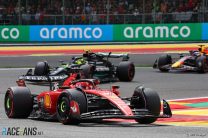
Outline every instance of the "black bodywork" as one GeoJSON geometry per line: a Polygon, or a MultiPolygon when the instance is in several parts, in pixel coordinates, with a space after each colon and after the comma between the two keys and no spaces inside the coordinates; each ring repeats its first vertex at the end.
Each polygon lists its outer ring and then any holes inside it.
{"type": "Polygon", "coordinates": [[[59,67],[51,68],[46,61],[42,62],[38,62],[34,70],[30,69],[28,71],[25,75],[20,76],[19,79],[23,79],[27,81],[36,82],[42,82],[42,81],[46,82],[50,80],[51,81],[59,81],[63,80],[69,76],[71,68],[79,68],[82,70],[84,78],[91,78],[98,79],[102,82],[117,81],[117,80],[124,81],[132,81],[134,77],[135,71],[135,67],[133,63],[129,61],[129,55],[127,54],[117,54],[107,53],[103,53],[97,52],[99,53],[88,52],[88,51],[84,53],[82,57],[73,57],[71,62],[70,63],[66,63],[62,61],[60,66],[59,67]],[[108,60],[111,58],[122,58],[122,60],[118,65],[114,65],[111,61],[108,60]],[[76,62],[79,61],[82,60],[82,62],[76,62]]]}

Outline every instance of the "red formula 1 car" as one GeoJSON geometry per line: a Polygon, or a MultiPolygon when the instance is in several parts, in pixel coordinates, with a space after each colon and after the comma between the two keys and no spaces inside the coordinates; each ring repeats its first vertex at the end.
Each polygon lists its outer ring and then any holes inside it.
{"type": "Polygon", "coordinates": [[[77,73],[72,73],[63,83],[60,87],[54,86],[48,91],[44,91],[37,95],[31,94],[30,90],[26,86],[24,81],[22,80],[17,81],[18,86],[8,88],[8,89],[5,95],[5,109],[6,115],[10,118],[26,118],[51,119],[57,119],[64,124],[78,124],[81,122],[85,122],[84,120],[92,121],[113,118],[134,119],[138,122],[143,124],[147,124],[155,122],[159,118],[168,118],[172,116],[171,110],[168,103],[163,99],[163,112],[161,115],[161,102],[159,97],[156,92],[149,88],[145,88],[142,86],[137,86],[132,96],[128,98],[121,98],[119,95],[119,86],[112,86],[112,90],[105,90],[98,87],[99,81],[92,79],[76,79],[80,75],[77,73]]]}

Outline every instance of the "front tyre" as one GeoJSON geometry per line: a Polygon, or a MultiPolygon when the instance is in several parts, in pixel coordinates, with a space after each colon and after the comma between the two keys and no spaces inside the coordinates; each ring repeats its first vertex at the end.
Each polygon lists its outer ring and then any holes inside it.
{"type": "Polygon", "coordinates": [[[75,89],[68,89],[59,96],[57,104],[57,117],[59,121],[65,125],[70,124],[77,125],[79,124],[81,120],[80,119],[80,115],[87,112],[87,99],[85,95],[82,91],[75,89]]]}
{"type": "Polygon", "coordinates": [[[6,114],[9,118],[27,118],[30,114],[32,110],[33,107],[31,106],[33,105],[32,100],[31,94],[30,90],[26,87],[10,87],[12,88],[8,88],[7,93],[6,91],[4,102],[4,106],[6,114]]]}
{"type": "Polygon", "coordinates": [[[166,68],[163,66],[170,64],[172,64],[172,59],[170,55],[163,55],[159,57],[158,60],[158,67],[161,72],[167,72],[171,69],[168,68],[166,68]]]}
{"type": "MultiPolygon", "coordinates": [[[[140,109],[144,108],[148,110],[151,114],[155,116],[159,116],[161,107],[161,104],[159,95],[153,90],[149,88],[143,88],[138,86],[135,90],[133,96],[134,97],[139,97],[131,100],[131,106],[132,104],[135,108],[140,109]]],[[[134,119],[138,122],[142,124],[149,124],[154,122],[158,119],[155,117],[144,117],[139,119],[134,119]]]]}

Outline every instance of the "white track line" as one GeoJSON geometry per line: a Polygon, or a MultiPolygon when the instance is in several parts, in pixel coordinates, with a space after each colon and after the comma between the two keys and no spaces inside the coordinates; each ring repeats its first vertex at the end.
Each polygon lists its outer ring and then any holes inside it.
{"type": "Polygon", "coordinates": [[[13,70],[26,70],[31,68],[0,68],[0,71],[4,71],[13,70]]]}
{"type": "Polygon", "coordinates": [[[195,97],[193,98],[189,98],[175,99],[171,99],[166,101],[179,101],[192,100],[199,99],[208,98],[208,97],[195,97]]]}

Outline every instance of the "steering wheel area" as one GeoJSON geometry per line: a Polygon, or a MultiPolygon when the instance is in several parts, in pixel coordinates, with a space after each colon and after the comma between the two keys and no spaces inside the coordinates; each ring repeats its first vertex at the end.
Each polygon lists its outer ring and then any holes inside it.
{"type": "Polygon", "coordinates": [[[86,90],[88,90],[95,89],[95,85],[92,79],[87,80],[89,79],[84,80],[86,79],[80,79],[82,80],[77,80],[71,83],[76,87],[79,88],[86,90]]]}

